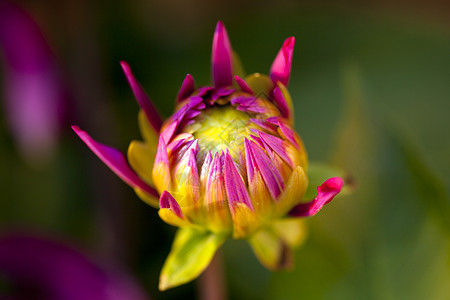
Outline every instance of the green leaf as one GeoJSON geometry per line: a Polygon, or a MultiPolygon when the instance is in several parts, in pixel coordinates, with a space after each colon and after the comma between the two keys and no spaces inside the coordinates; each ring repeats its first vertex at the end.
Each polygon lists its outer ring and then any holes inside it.
{"type": "Polygon", "coordinates": [[[177,231],[172,247],[171,251],[165,262],[160,276],[159,289],[162,291],[175,287],[188,282],[196,278],[209,264],[218,248],[222,245],[226,238],[226,235],[218,235],[210,232],[197,230],[190,228],[182,228],[177,231]]]}
{"type": "Polygon", "coordinates": [[[328,179],[332,177],[340,177],[344,179],[345,183],[344,190],[340,193],[349,193],[352,189],[352,182],[351,177],[346,172],[339,168],[332,166],[327,165],[322,163],[313,162],[309,164],[307,172],[308,178],[308,185],[307,189],[305,193],[304,199],[309,200],[313,199],[317,194],[317,187],[324,183],[328,179]]]}

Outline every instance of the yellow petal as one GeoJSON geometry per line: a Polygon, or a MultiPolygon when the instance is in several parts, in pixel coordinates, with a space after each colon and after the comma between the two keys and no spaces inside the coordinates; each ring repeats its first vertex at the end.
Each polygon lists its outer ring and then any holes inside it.
{"type": "Polygon", "coordinates": [[[249,208],[246,204],[242,203],[235,203],[232,213],[232,218],[234,227],[233,234],[233,238],[238,239],[246,238],[253,233],[256,228],[259,227],[260,223],[255,212],[249,208]]]}
{"type": "Polygon", "coordinates": [[[150,124],[143,110],[140,110],[138,114],[138,122],[141,134],[143,137],[145,141],[150,147],[154,147],[156,149],[158,142],[159,136],[159,132],[156,132],[152,126],[150,124]]]}
{"type": "Polygon", "coordinates": [[[292,247],[297,247],[305,241],[307,234],[307,228],[303,219],[299,218],[284,218],[286,219],[281,219],[273,222],[271,227],[276,234],[288,245],[292,247]]]}
{"type": "Polygon", "coordinates": [[[156,151],[156,147],[152,147],[145,143],[138,141],[132,141],[129,146],[127,156],[128,154],[128,160],[131,166],[137,173],[140,177],[144,179],[147,183],[152,184],[152,174],[153,166],[155,158],[156,151]]]}
{"type": "Polygon", "coordinates": [[[259,73],[255,73],[246,77],[245,80],[249,86],[256,96],[264,96],[269,99],[270,93],[270,92],[273,88],[273,83],[271,79],[266,75],[261,74],[259,73]]]}
{"type": "Polygon", "coordinates": [[[138,188],[135,188],[134,190],[135,192],[141,200],[153,207],[158,208],[159,208],[159,200],[158,198],[151,195],[138,188]]]}
{"type": "Polygon", "coordinates": [[[167,223],[174,226],[179,227],[183,227],[190,226],[191,224],[188,220],[184,219],[181,218],[174,213],[171,209],[167,208],[161,208],[158,212],[159,215],[162,220],[167,223]]]}
{"type": "Polygon", "coordinates": [[[298,166],[292,173],[287,183],[286,182],[285,188],[275,204],[276,210],[276,214],[279,216],[284,216],[294,205],[299,203],[302,199],[308,185],[308,179],[302,167],[298,166]]]}

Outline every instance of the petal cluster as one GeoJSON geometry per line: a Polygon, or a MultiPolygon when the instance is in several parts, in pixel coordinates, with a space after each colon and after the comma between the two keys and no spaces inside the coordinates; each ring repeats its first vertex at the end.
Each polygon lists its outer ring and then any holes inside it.
{"type": "Polygon", "coordinates": [[[174,114],[163,122],[126,62],[122,62],[122,67],[141,108],[138,121],[145,141],[132,141],[128,150],[128,160],[117,150],[96,142],[85,132],[76,126],[72,127],[93,152],[120,177],[133,188],[140,197],[149,204],[159,208],[159,215],[167,223],[180,227],[171,252],[165,264],[161,275],[160,288],[165,289],[192,280],[207,266],[215,251],[227,237],[249,240],[255,253],[263,264],[272,269],[289,266],[286,253],[301,242],[304,230],[300,217],[312,216],[342,190],[343,181],[339,177],[332,178],[319,186],[316,198],[308,202],[303,197],[308,186],[308,161],[303,143],[293,126],[293,104],[287,88],[290,76],[294,43],[294,37],[287,38],[275,58],[268,76],[256,73],[243,78],[235,74],[233,68],[238,60],[234,56],[225,26],[219,22],[214,33],[211,64],[213,86],[196,87],[193,77],[188,73],[176,97],[176,109],[174,114]],[[189,255],[196,256],[197,264],[184,263],[189,255]]]}

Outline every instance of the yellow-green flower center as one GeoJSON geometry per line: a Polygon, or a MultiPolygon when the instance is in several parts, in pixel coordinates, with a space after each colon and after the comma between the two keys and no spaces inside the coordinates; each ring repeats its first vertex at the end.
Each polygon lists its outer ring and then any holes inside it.
{"type": "Polygon", "coordinates": [[[239,111],[234,107],[229,104],[224,106],[214,106],[205,110],[195,119],[195,123],[186,127],[183,131],[192,133],[195,139],[198,139],[199,147],[200,157],[204,157],[209,150],[212,154],[228,150],[232,157],[236,158],[238,153],[244,152],[244,137],[248,137],[251,133],[250,128],[253,124],[249,122],[250,116],[245,112],[239,111]]]}

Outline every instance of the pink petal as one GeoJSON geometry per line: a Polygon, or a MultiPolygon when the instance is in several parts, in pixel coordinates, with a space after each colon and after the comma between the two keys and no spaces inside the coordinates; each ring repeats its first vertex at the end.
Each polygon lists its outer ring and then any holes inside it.
{"type": "Polygon", "coordinates": [[[78,126],[72,126],[72,128],[75,132],[81,139],[100,159],[104,163],[117,175],[127,184],[134,188],[139,188],[144,191],[151,195],[157,197],[159,196],[156,190],[151,187],[146,183],[133,171],[129,165],[125,155],[118,150],[109,146],[102,144],[97,142],[89,136],[86,132],[81,130],[78,126]]]}
{"type": "Polygon", "coordinates": [[[177,98],[177,102],[180,102],[192,94],[195,90],[195,86],[193,77],[189,74],[187,74],[178,93],[177,98]]]}
{"type": "Polygon", "coordinates": [[[239,86],[243,92],[253,95],[254,94],[250,87],[248,85],[243,79],[236,75],[235,78],[234,76],[236,82],[239,86]]]}
{"type": "MultiPolygon", "coordinates": [[[[251,118],[250,121],[255,124],[262,128],[263,129],[273,134],[277,134],[277,132],[273,125],[263,120],[251,118]]],[[[258,131],[260,131],[259,129],[258,131]]]]}
{"type": "Polygon", "coordinates": [[[154,164],[156,165],[160,163],[162,163],[167,166],[169,165],[169,161],[168,157],[167,148],[165,141],[162,135],[160,135],[158,145],[157,151],[154,164]]]}
{"type": "Polygon", "coordinates": [[[291,114],[291,112],[284,96],[280,89],[277,87],[275,87],[273,91],[273,99],[280,111],[282,116],[286,118],[289,118],[291,114]]]}
{"type": "Polygon", "coordinates": [[[162,120],[159,114],[156,110],[151,101],[133,74],[130,67],[127,62],[121,61],[120,63],[131,88],[136,98],[138,103],[141,108],[145,113],[150,123],[155,130],[155,131],[159,133],[162,124],[162,120]]]}
{"type": "Polygon", "coordinates": [[[253,164],[256,162],[257,168],[260,172],[265,183],[273,199],[276,200],[281,193],[284,188],[283,180],[279,172],[271,161],[261,148],[254,142],[250,142],[245,138],[245,149],[246,157],[250,156],[253,164]]]}
{"type": "Polygon", "coordinates": [[[173,211],[179,218],[184,219],[184,217],[181,209],[178,203],[177,202],[169,192],[165,191],[164,191],[161,196],[159,201],[160,207],[161,208],[167,208],[173,211]]]}
{"type": "Polygon", "coordinates": [[[289,214],[296,217],[306,217],[313,216],[321,210],[323,206],[329,203],[341,190],[345,182],[340,178],[336,176],[325,181],[322,185],[318,187],[318,193],[314,200],[307,203],[303,203],[296,206],[291,210],[289,214]]]}
{"type": "MultiPolygon", "coordinates": [[[[236,203],[242,203],[246,205],[253,210],[253,207],[248,194],[247,190],[241,177],[235,166],[234,162],[229,153],[226,153],[224,160],[224,178],[226,191],[229,205],[231,212],[234,212],[234,207],[236,203]]],[[[220,156],[224,156],[223,154],[220,156]]]]}
{"type": "Polygon", "coordinates": [[[226,29],[221,21],[219,21],[216,27],[213,40],[212,53],[212,58],[211,62],[213,79],[214,86],[217,88],[232,85],[232,50],[231,46],[226,29]]]}
{"type": "Polygon", "coordinates": [[[285,149],[285,145],[283,145],[283,140],[277,137],[261,132],[259,132],[259,135],[264,144],[264,148],[269,152],[271,150],[275,152],[277,154],[288,164],[294,169],[296,168],[295,164],[292,161],[287,153],[285,149]]]}
{"type": "Polygon", "coordinates": [[[170,143],[171,140],[173,136],[177,129],[180,122],[177,120],[170,124],[162,131],[161,135],[166,143],[166,144],[170,143]]]}
{"type": "Polygon", "coordinates": [[[286,125],[281,121],[277,121],[277,123],[281,131],[287,140],[293,144],[298,150],[300,147],[295,138],[295,134],[293,130],[288,126],[286,125]]]}
{"type": "Polygon", "coordinates": [[[288,84],[290,75],[292,59],[295,41],[295,37],[288,37],[284,42],[273,63],[271,67],[270,74],[271,79],[275,83],[278,81],[282,82],[286,87],[288,84]]]}

